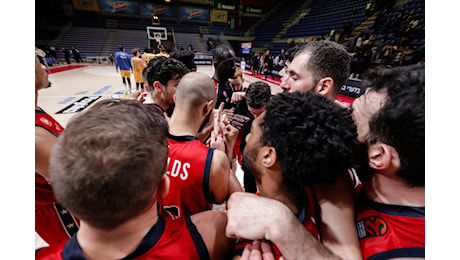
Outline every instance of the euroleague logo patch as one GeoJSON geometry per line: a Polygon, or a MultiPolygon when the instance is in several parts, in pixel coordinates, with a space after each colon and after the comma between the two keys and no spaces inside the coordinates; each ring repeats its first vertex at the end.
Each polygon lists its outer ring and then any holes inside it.
{"type": "Polygon", "coordinates": [[[356,223],[359,239],[361,240],[367,237],[372,237],[383,236],[387,233],[389,228],[388,225],[384,219],[380,217],[376,216],[372,216],[364,218],[356,223]]]}

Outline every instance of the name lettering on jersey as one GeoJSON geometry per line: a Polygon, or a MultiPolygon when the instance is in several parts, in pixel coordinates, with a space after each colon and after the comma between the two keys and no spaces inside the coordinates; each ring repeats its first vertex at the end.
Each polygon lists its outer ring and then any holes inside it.
{"type": "Polygon", "coordinates": [[[376,216],[371,216],[363,219],[357,222],[356,225],[358,233],[359,239],[361,240],[367,237],[372,237],[383,236],[387,233],[389,228],[388,225],[384,219],[380,217],[376,216]]]}
{"type": "MultiPolygon", "coordinates": [[[[184,163],[176,159],[175,159],[172,166],[171,171],[167,171],[167,174],[172,177],[177,177],[179,176],[182,180],[186,180],[188,177],[189,173],[188,172],[188,168],[189,170],[191,166],[190,163],[186,162],[184,163]]],[[[168,162],[167,160],[168,165],[168,169],[169,169],[170,159],[170,157],[168,157],[168,162]]]]}

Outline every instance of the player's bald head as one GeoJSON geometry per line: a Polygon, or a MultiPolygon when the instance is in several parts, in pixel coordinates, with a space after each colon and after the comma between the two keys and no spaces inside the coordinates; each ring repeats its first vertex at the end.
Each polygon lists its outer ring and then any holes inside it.
{"type": "Polygon", "coordinates": [[[216,101],[216,93],[214,84],[211,78],[207,75],[203,73],[197,72],[191,72],[184,75],[177,87],[176,94],[176,109],[184,107],[189,108],[197,107],[211,100],[216,101]]]}

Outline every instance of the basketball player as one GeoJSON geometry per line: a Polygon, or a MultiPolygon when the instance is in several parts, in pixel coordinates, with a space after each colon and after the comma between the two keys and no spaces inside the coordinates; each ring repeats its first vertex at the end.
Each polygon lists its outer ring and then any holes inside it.
{"type": "Polygon", "coordinates": [[[142,78],[142,73],[144,69],[147,65],[140,57],[139,49],[136,48],[132,50],[132,52],[133,56],[131,60],[131,64],[136,85],[136,91],[139,91],[139,89],[143,92],[145,91],[144,87],[143,76],[142,78]]]}
{"type": "Polygon", "coordinates": [[[195,54],[194,53],[192,50],[180,50],[173,52],[170,57],[173,58],[174,58],[180,61],[191,71],[195,72],[197,71],[197,67],[194,61],[195,54]]]}
{"type": "Polygon", "coordinates": [[[383,259],[408,257],[425,259],[425,105],[425,69],[415,66],[409,66],[389,69],[376,69],[367,72],[362,84],[373,89],[352,102],[353,117],[358,127],[358,138],[362,146],[365,157],[361,166],[356,169],[362,185],[358,190],[356,227],[358,231],[362,252],[364,259],[373,259],[378,256],[383,259]]]}
{"type": "MultiPolygon", "coordinates": [[[[262,114],[265,110],[266,105],[270,99],[271,95],[271,91],[270,86],[266,83],[262,81],[258,81],[250,84],[246,92],[246,97],[240,101],[236,103],[235,108],[235,115],[241,115],[249,118],[249,121],[244,123],[239,133],[235,144],[234,153],[237,158],[240,165],[242,164],[243,152],[246,145],[246,136],[250,133],[252,121],[257,117],[262,114]]],[[[250,192],[255,193],[257,190],[256,184],[253,176],[249,173],[244,172],[244,188],[245,192],[250,192]]]]}
{"type": "Polygon", "coordinates": [[[55,197],[51,185],[51,178],[49,174],[49,161],[51,150],[59,135],[63,132],[64,128],[54,119],[38,106],[38,90],[49,87],[51,83],[48,80],[48,75],[45,68],[35,56],[35,230],[44,241],[51,245],[67,240],[79,229],[79,220],[73,216],[73,214],[62,206],[55,197]]]}
{"type": "Polygon", "coordinates": [[[156,107],[143,105],[136,101],[106,99],[93,105],[83,114],[73,118],[53,149],[50,164],[50,173],[53,179],[56,196],[81,219],[81,228],[70,241],[36,250],[36,259],[200,259],[225,259],[233,244],[233,240],[226,238],[224,233],[225,223],[225,212],[211,211],[189,217],[174,220],[163,212],[155,198],[167,195],[169,187],[169,177],[165,173],[167,165],[168,145],[166,137],[168,130],[167,122],[156,107]]]}
{"type": "Polygon", "coordinates": [[[215,47],[213,54],[213,61],[214,73],[213,78],[217,93],[217,101],[214,107],[219,109],[220,103],[224,102],[224,109],[230,109],[234,107],[234,104],[231,103],[232,93],[233,95],[233,90],[228,80],[234,76],[235,72],[235,59],[236,59],[234,51],[230,47],[226,45],[219,45],[215,47]]]}
{"type": "Polygon", "coordinates": [[[164,56],[157,56],[152,58],[143,73],[147,80],[150,91],[150,97],[153,103],[160,108],[170,116],[171,116],[175,104],[174,97],[177,86],[184,75],[189,72],[189,71],[182,62],[172,58],[168,58],[164,56]]]}
{"type": "MultiPolygon", "coordinates": [[[[269,101],[266,107],[266,112],[254,119],[250,133],[246,137],[246,146],[243,152],[242,167],[245,173],[253,174],[261,196],[278,200],[286,204],[308,231],[319,240],[322,234],[319,207],[315,197],[314,185],[330,184],[335,182],[338,176],[352,166],[351,158],[357,145],[356,127],[348,110],[342,108],[320,95],[308,92],[302,93],[297,92],[293,93],[282,93],[275,96],[269,101]]],[[[236,247],[236,253],[242,254],[245,245],[253,242],[245,241],[239,243],[236,247]]],[[[274,246],[274,252],[277,260],[282,253],[274,246]]]]}
{"type": "MultiPolygon", "coordinates": [[[[227,154],[222,151],[208,147],[197,138],[198,130],[205,120],[211,116],[216,100],[216,94],[213,82],[205,73],[190,72],[183,77],[178,85],[175,97],[176,107],[169,121],[170,128],[168,138],[169,147],[168,164],[168,174],[171,184],[170,192],[166,197],[158,199],[168,212],[175,218],[181,218],[187,215],[211,209],[212,204],[221,204],[235,191],[241,191],[241,187],[234,173],[231,169],[227,154]]],[[[233,146],[227,148],[233,149],[233,146]]]]}
{"type": "MultiPolygon", "coordinates": [[[[372,86],[373,89],[356,100],[352,105],[352,116],[357,126],[358,136],[364,157],[361,167],[356,168],[363,185],[358,188],[356,227],[358,231],[363,256],[366,260],[380,255],[383,259],[398,258],[424,259],[424,225],[425,221],[424,164],[424,68],[411,66],[382,70],[378,69],[371,71],[363,82],[364,86],[372,86]]],[[[285,206],[275,201],[236,192],[227,202],[228,212],[227,235],[232,236],[243,236],[253,239],[270,238],[280,248],[284,255],[299,258],[306,258],[322,249],[312,240],[312,236],[305,232],[300,232],[299,222],[293,220],[292,215],[288,214],[285,206]],[[258,221],[249,221],[249,216],[258,221]]]]}
{"type": "MultiPolygon", "coordinates": [[[[334,102],[340,89],[347,79],[350,72],[350,59],[345,49],[340,45],[334,42],[324,41],[315,41],[303,46],[299,49],[292,50],[294,56],[291,63],[287,65],[280,86],[284,92],[315,92],[325,97],[334,102]]],[[[354,223],[354,218],[355,214],[354,205],[353,184],[349,174],[346,170],[337,180],[334,184],[328,185],[315,185],[315,191],[321,210],[322,228],[324,232],[323,239],[323,243],[329,247],[333,252],[347,259],[353,259],[361,257],[359,247],[359,242],[354,223]]]]}
{"type": "Polygon", "coordinates": [[[131,82],[130,80],[132,67],[131,64],[131,56],[127,53],[126,53],[124,48],[121,44],[119,47],[119,51],[115,54],[115,61],[116,73],[120,70],[120,74],[122,78],[122,81],[125,87],[126,91],[126,93],[131,93],[131,82]],[[128,87],[127,85],[128,82],[128,87]]]}

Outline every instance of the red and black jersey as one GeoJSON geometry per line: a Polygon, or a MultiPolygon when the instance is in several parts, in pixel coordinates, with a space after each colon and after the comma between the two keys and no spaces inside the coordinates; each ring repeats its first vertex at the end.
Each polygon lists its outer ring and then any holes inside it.
{"type": "Polygon", "coordinates": [[[170,180],[170,187],[168,195],[164,198],[157,197],[159,202],[173,218],[177,218],[211,209],[213,200],[211,196],[209,185],[210,170],[214,152],[214,148],[209,148],[197,138],[192,136],[175,136],[168,134],[168,140],[169,148],[167,173],[170,180]]]}
{"type": "Polygon", "coordinates": [[[224,83],[219,82],[215,77],[212,78],[216,87],[217,95],[216,105],[215,108],[219,108],[220,104],[220,103],[224,102],[224,109],[230,109],[234,107],[234,104],[231,103],[231,99],[233,94],[233,90],[228,81],[224,83]]]}
{"type": "MultiPolygon", "coordinates": [[[[297,216],[299,220],[310,233],[317,239],[321,241],[320,231],[319,230],[319,226],[321,223],[319,208],[317,204],[315,196],[310,188],[306,187],[305,189],[307,197],[307,202],[300,212],[297,216]]],[[[234,248],[234,255],[242,255],[245,246],[253,243],[253,241],[239,238],[234,248]]],[[[278,260],[282,255],[280,251],[275,244],[271,243],[272,249],[276,260],[278,260]]]]}
{"type": "Polygon", "coordinates": [[[358,196],[356,205],[357,211],[357,217],[356,224],[362,252],[364,259],[374,260],[377,259],[388,259],[402,257],[425,257],[425,207],[416,207],[385,204],[376,202],[367,198],[361,191],[358,196]]]}
{"type": "MultiPolygon", "coordinates": [[[[159,216],[158,221],[149,231],[135,250],[123,259],[188,259],[192,260],[205,259],[210,259],[206,245],[203,240],[196,227],[191,221],[189,215],[185,218],[174,219],[171,217],[164,218],[159,216]]],[[[35,250],[35,259],[50,259],[48,260],[60,259],[69,260],[86,259],[79,244],[75,234],[70,241],[35,250]]]]}
{"type": "MultiPolygon", "coordinates": [[[[70,213],[70,212],[60,205],[55,197],[51,184],[41,175],[36,172],[35,175],[35,230],[44,241],[51,245],[58,243],[62,241],[66,241],[79,229],[79,220],[70,213]]],[[[44,128],[56,137],[63,132],[64,128],[53,118],[41,109],[35,109],[35,126],[44,128]]]]}

